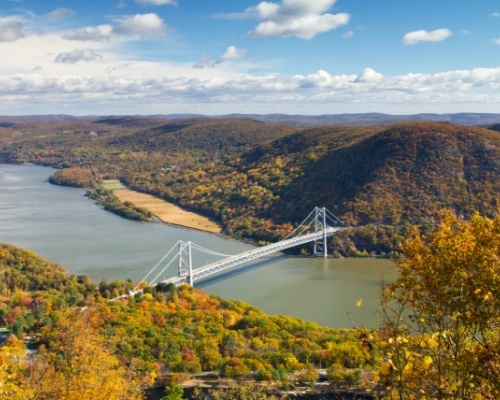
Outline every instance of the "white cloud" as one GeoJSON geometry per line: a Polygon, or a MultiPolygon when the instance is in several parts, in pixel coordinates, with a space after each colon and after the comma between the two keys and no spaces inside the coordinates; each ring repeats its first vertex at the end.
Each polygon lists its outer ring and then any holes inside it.
{"type": "Polygon", "coordinates": [[[105,41],[110,39],[113,28],[111,25],[100,25],[92,27],[86,27],[78,29],[71,30],[64,34],[63,38],[68,40],[83,41],[105,41]]]}
{"type": "Polygon", "coordinates": [[[214,67],[214,62],[209,56],[205,55],[204,54],[193,66],[193,68],[199,69],[210,68],[214,67]]]}
{"type": "Polygon", "coordinates": [[[94,61],[102,59],[102,55],[95,52],[91,49],[77,49],[70,52],[58,54],[54,61],[55,63],[70,64],[74,64],[81,61],[88,62],[94,61]]]}
{"type": "Polygon", "coordinates": [[[239,49],[234,46],[229,46],[226,50],[224,54],[219,58],[218,63],[222,63],[224,62],[231,61],[243,58],[246,54],[247,50],[245,49],[239,49]]]}
{"type": "Polygon", "coordinates": [[[446,28],[442,28],[432,31],[428,31],[422,30],[410,32],[404,35],[402,40],[405,45],[412,45],[416,44],[420,42],[437,42],[442,41],[452,36],[452,32],[446,28]]]}
{"type": "Polygon", "coordinates": [[[157,6],[162,5],[173,5],[177,4],[177,1],[175,0],[135,0],[136,3],[140,5],[153,5],[157,6]]]}
{"type": "Polygon", "coordinates": [[[67,8],[61,7],[43,15],[43,18],[50,21],[61,21],[72,17],[76,15],[76,13],[74,10],[67,8]]]}
{"type": "Polygon", "coordinates": [[[143,39],[157,37],[166,33],[167,26],[163,19],[154,13],[150,13],[146,14],[137,14],[132,16],[128,16],[121,20],[119,24],[113,28],[113,33],[128,36],[136,36],[143,39]]]}
{"type": "Polygon", "coordinates": [[[25,37],[25,30],[27,26],[25,22],[14,17],[7,17],[5,18],[0,18],[0,42],[12,42],[25,37]]]}
{"type": "Polygon", "coordinates": [[[495,45],[496,45],[500,46],[500,38],[498,38],[493,40],[492,39],[492,43],[495,45]]]}
{"type": "Polygon", "coordinates": [[[356,83],[375,83],[379,82],[383,79],[383,75],[377,72],[371,68],[367,68],[360,74],[359,74],[355,80],[356,83]]]}
{"type": "Polygon", "coordinates": [[[68,40],[83,41],[109,41],[113,35],[126,36],[130,38],[141,39],[150,39],[162,36],[167,31],[167,26],[163,19],[153,12],[148,14],[138,14],[131,16],[126,16],[120,19],[115,26],[106,24],[104,25],[92,26],[71,30],[64,34],[63,38],[68,40]]]}
{"type": "Polygon", "coordinates": [[[500,18],[500,12],[494,12],[490,14],[491,17],[500,18]]]}
{"type": "Polygon", "coordinates": [[[307,113],[364,112],[377,110],[381,112],[397,113],[407,109],[410,113],[430,111],[437,112],[440,107],[446,107],[447,112],[452,108],[492,112],[500,106],[500,68],[479,68],[468,70],[447,71],[435,74],[408,74],[397,76],[384,76],[367,67],[360,75],[335,75],[323,70],[306,76],[300,75],[287,76],[274,74],[260,75],[239,74],[213,68],[207,70],[191,69],[193,75],[187,76],[185,66],[142,64],[142,76],[136,66],[128,66],[122,69],[123,75],[105,74],[100,76],[49,74],[0,75],[0,100],[7,108],[4,112],[16,106],[23,107],[34,102],[45,114],[60,109],[62,103],[72,108],[72,113],[112,113],[117,111],[149,114],[154,113],[187,112],[217,113],[240,112],[243,108],[249,112],[292,112],[307,113]],[[104,103],[112,109],[98,108],[104,103]],[[169,69],[169,76],[159,73],[169,69]]]}
{"type": "Polygon", "coordinates": [[[350,30],[346,32],[342,35],[342,38],[352,38],[354,35],[354,31],[350,30]]]}
{"type": "Polygon", "coordinates": [[[229,46],[226,50],[224,54],[215,61],[210,57],[206,55],[202,56],[193,66],[193,68],[198,69],[213,68],[218,64],[234,61],[242,58],[246,55],[247,49],[239,49],[234,46],[229,46]]]}
{"type": "Polygon", "coordinates": [[[344,13],[334,14],[330,14],[326,12],[332,7],[336,0],[318,0],[314,1],[306,0],[284,0],[280,3],[275,3],[264,1],[260,2],[257,6],[251,7],[246,10],[247,14],[254,15],[262,20],[249,34],[254,37],[270,37],[274,36],[287,37],[294,36],[304,39],[310,40],[320,33],[327,32],[341,26],[346,25],[349,21],[351,15],[344,13]]]}

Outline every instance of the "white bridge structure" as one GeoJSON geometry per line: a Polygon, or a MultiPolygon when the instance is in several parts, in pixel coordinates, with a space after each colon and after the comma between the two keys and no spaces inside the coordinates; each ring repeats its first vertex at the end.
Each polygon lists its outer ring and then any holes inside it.
{"type": "Polygon", "coordinates": [[[226,255],[209,250],[190,242],[178,241],[133,290],[112,300],[116,300],[141,293],[145,283],[152,276],[147,286],[155,286],[161,283],[178,285],[187,284],[193,286],[195,282],[215,274],[267,255],[310,242],[314,242],[313,254],[317,256],[327,257],[327,238],[342,229],[344,224],[327,209],[316,207],[293,232],[279,242],[250,250],[236,255],[226,255]],[[211,262],[197,268],[193,267],[199,254],[203,254],[206,262],[206,256],[218,257],[219,260],[211,262]],[[177,276],[165,279],[160,277],[165,276],[165,271],[176,261],[177,265],[177,276]]]}

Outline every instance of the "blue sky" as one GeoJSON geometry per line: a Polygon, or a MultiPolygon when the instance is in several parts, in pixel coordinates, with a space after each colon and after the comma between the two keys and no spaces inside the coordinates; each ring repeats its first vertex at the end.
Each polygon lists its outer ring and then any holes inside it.
{"type": "Polygon", "coordinates": [[[394,114],[473,112],[500,112],[500,2],[463,0],[291,0],[268,1],[246,0],[0,0],[0,98],[2,102],[2,115],[55,114],[85,115],[199,113],[208,114],[249,113],[323,114],[378,112],[394,114]]]}

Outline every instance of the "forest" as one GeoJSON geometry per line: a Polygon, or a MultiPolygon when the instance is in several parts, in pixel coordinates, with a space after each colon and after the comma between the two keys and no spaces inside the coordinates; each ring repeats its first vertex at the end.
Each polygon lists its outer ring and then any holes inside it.
{"type": "MultiPolygon", "coordinates": [[[[448,209],[469,219],[476,211],[491,218],[497,214],[500,191],[500,135],[498,125],[472,126],[422,121],[377,125],[300,128],[296,126],[261,122],[245,118],[198,118],[169,120],[147,117],[101,117],[97,118],[55,118],[33,122],[29,118],[3,124],[0,128],[0,162],[11,163],[28,162],[60,168],[51,181],[58,184],[95,188],[101,179],[118,179],[129,188],[156,196],[214,219],[222,225],[224,234],[237,238],[248,238],[262,242],[272,242],[284,237],[316,206],[326,207],[350,227],[330,240],[330,253],[339,256],[389,256],[397,252],[407,229],[416,224],[425,232],[436,225],[440,210],[448,209]]],[[[137,212],[115,202],[109,202],[109,209],[121,214],[137,216],[137,212]]]]}
{"type": "Polygon", "coordinates": [[[7,328],[0,338],[0,393],[4,399],[143,399],[153,386],[165,386],[165,400],[183,399],[184,388],[197,373],[211,372],[210,390],[197,383],[192,399],[268,399],[286,398],[289,389],[311,390],[318,387],[319,370],[324,370],[327,384],[320,387],[322,391],[371,396],[364,398],[395,400],[443,399],[496,400],[500,394],[500,218],[490,219],[474,214],[468,222],[448,211],[442,211],[436,229],[426,236],[415,226],[404,240],[402,256],[395,260],[400,276],[382,290],[380,308],[381,325],[375,331],[360,327],[339,330],[321,327],[314,323],[286,316],[269,316],[251,305],[210,295],[186,285],[161,284],[120,300],[109,301],[136,285],[129,281],[102,281],[96,285],[88,277],[68,275],[63,267],[41,258],[34,253],[9,245],[0,244],[0,328],[7,328]]]}
{"type": "Polygon", "coordinates": [[[183,399],[183,388],[193,376],[206,371],[215,374],[213,392],[200,391],[191,398],[244,399],[286,398],[288,389],[315,387],[321,370],[325,370],[328,390],[362,393],[373,398],[396,400],[425,399],[497,400],[500,396],[500,220],[497,209],[500,192],[500,133],[497,125],[477,127],[435,122],[402,122],[372,126],[329,126],[310,128],[262,122],[244,118],[196,118],[171,120],[141,117],[55,118],[4,120],[0,126],[0,162],[49,165],[60,169],[51,179],[56,184],[93,188],[94,199],[118,213],[150,217],[146,212],[118,202],[111,193],[96,188],[102,179],[117,179],[130,188],[157,196],[220,221],[227,235],[274,242],[293,229],[314,206],[325,206],[349,226],[328,245],[337,256],[392,256],[400,274],[396,281],[384,287],[380,301],[380,328],[371,331],[358,326],[350,330],[332,329],[291,317],[268,315],[249,304],[208,295],[187,285],[178,287],[162,284],[116,302],[110,300],[136,286],[133,281],[93,282],[88,277],[68,275],[64,268],[21,248],[0,244],[0,329],[0,386],[1,397],[17,399],[143,399],[154,385],[165,386],[165,400],[183,399]]]}

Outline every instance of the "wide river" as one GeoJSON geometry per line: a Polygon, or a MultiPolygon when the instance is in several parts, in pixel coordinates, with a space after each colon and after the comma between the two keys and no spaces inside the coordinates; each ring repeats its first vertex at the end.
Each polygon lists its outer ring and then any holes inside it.
{"type": "MultiPolygon", "coordinates": [[[[144,223],[127,220],[106,212],[84,196],[85,190],[50,185],[47,178],[56,171],[50,168],[31,165],[12,165],[0,164],[0,241],[28,249],[65,267],[70,274],[89,275],[97,284],[102,278],[140,281],[179,240],[188,241],[219,253],[234,254],[250,249],[251,245],[208,234],[177,228],[160,223],[144,223]]],[[[241,300],[258,307],[267,313],[295,316],[327,326],[339,328],[352,328],[352,322],[374,328],[377,324],[378,292],[381,282],[393,279],[395,275],[391,261],[376,259],[332,259],[291,257],[279,253],[249,265],[225,279],[196,286],[211,294],[216,294],[224,298],[241,300]],[[363,307],[357,307],[356,302],[363,298],[363,307]]],[[[165,276],[174,276],[177,268],[172,264],[165,276]]]]}

